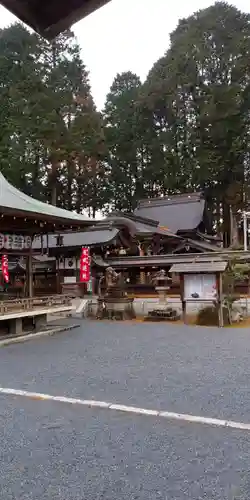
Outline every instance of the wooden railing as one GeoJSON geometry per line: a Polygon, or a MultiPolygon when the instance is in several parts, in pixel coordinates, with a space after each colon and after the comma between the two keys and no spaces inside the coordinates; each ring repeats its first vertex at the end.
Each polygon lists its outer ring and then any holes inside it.
{"type": "Polygon", "coordinates": [[[13,312],[20,311],[20,312],[29,311],[33,309],[44,309],[52,307],[69,306],[71,303],[70,297],[63,295],[52,295],[48,296],[42,296],[31,298],[19,299],[0,301],[0,315],[9,314],[13,312]]]}

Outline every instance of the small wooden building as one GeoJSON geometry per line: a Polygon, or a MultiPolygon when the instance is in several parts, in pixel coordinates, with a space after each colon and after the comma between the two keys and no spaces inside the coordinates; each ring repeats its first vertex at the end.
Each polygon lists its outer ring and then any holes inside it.
{"type": "MultiPolygon", "coordinates": [[[[33,252],[32,243],[35,235],[45,235],[57,232],[63,233],[66,230],[79,230],[93,224],[93,221],[84,215],[76,214],[39,201],[24,194],[9,183],[0,172],[0,255],[7,255],[11,262],[14,258],[19,259],[26,260],[25,267],[25,274],[27,295],[33,297],[33,252]]],[[[20,275],[20,268],[18,271],[20,275]]]]}
{"type": "Polygon", "coordinates": [[[212,305],[217,307],[218,311],[218,323],[220,327],[223,327],[223,300],[222,275],[225,271],[228,265],[228,262],[220,260],[221,261],[209,261],[199,262],[195,261],[188,263],[182,263],[174,264],[170,269],[170,273],[180,274],[180,281],[181,285],[180,290],[180,294],[182,305],[184,323],[187,323],[187,308],[188,304],[212,305]]]}

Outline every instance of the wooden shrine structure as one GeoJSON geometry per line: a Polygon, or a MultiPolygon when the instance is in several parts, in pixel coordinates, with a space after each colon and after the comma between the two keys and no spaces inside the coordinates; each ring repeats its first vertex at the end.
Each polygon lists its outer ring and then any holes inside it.
{"type": "MultiPolygon", "coordinates": [[[[94,223],[87,216],[74,213],[39,201],[23,193],[10,184],[1,173],[0,175],[0,255],[7,255],[10,261],[15,258],[20,259],[25,263],[27,290],[26,296],[33,297],[33,252],[32,243],[35,236],[39,234],[45,235],[68,230],[80,230],[94,223]]],[[[22,267],[18,262],[17,266],[22,267]]]]}
{"type": "MultiPolygon", "coordinates": [[[[189,193],[189,194],[151,199],[140,202],[134,213],[115,212],[84,231],[70,232],[66,231],[60,234],[52,234],[34,239],[33,246],[34,254],[43,254],[44,258],[54,259],[57,271],[58,281],[66,290],[69,285],[72,290],[72,283],[76,287],[79,282],[79,259],[82,246],[90,247],[93,282],[97,282],[107,266],[110,266],[122,272],[126,278],[128,290],[134,293],[148,294],[155,290],[151,279],[154,272],[162,268],[168,271],[180,256],[207,254],[221,253],[222,249],[220,239],[213,235],[205,199],[201,193],[189,193]]],[[[178,277],[173,277],[173,287],[179,286],[178,277]]]]}
{"type": "MultiPolygon", "coordinates": [[[[94,223],[87,216],[74,213],[39,201],[23,193],[10,184],[1,173],[0,176],[0,256],[7,256],[11,263],[15,257],[19,259],[11,270],[17,273],[25,269],[26,298],[20,297],[10,300],[8,293],[8,283],[0,301],[0,331],[15,334],[21,335],[25,326],[33,329],[39,328],[46,323],[47,315],[57,313],[72,311],[72,306],[69,298],[55,295],[40,298],[34,297],[33,268],[34,261],[32,243],[35,236],[39,234],[44,235],[67,230],[80,230],[94,223]]],[[[3,278],[3,271],[0,276],[3,278]]]]}

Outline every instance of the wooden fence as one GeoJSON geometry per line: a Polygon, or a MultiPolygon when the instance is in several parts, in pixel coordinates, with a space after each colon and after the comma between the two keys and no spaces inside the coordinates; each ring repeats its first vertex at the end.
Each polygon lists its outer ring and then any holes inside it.
{"type": "Polygon", "coordinates": [[[53,307],[67,306],[71,304],[70,296],[62,295],[51,295],[49,296],[42,296],[31,298],[8,300],[0,301],[0,315],[8,314],[20,311],[20,312],[29,311],[33,309],[37,310],[38,309],[47,309],[53,307]]]}

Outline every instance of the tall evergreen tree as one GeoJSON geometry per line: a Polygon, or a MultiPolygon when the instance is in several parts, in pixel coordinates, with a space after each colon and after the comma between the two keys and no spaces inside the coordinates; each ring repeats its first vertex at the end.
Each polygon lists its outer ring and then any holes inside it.
{"type": "Polygon", "coordinates": [[[157,62],[149,75],[147,83],[148,101],[153,109],[154,121],[160,136],[167,138],[164,145],[166,177],[172,172],[173,190],[204,189],[210,194],[212,210],[217,207],[217,219],[224,218],[226,232],[229,232],[229,210],[227,194],[233,185],[237,186],[242,185],[248,176],[249,138],[249,104],[247,100],[250,78],[248,56],[250,48],[250,16],[223,2],[218,2],[213,6],[199,12],[187,19],[181,21],[171,36],[171,45],[164,58],[157,62]]]}
{"type": "Polygon", "coordinates": [[[51,202],[68,208],[81,210],[90,206],[93,212],[100,208],[101,193],[105,186],[104,172],[102,172],[102,183],[97,184],[96,168],[89,169],[89,164],[95,161],[99,165],[104,153],[102,125],[101,116],[96,111],[91,94],[87,72],[80,55],[80,49],[72,32],[68,31],[62,34],[52,42],[48,42],[27,30],[20,23],[0,31],[0,74],[2,84],[0,90],[1,103],[0,122],[2,131],[0,143],[0,158],[3,171],[17,186],[34,196],[40,196],[51,202]],[[79,158],[83,159],[87,167],[80,172],[79,158]],[[95,189],[95,201],[90,189],[91,182],[95,189]],[[87,183],[83,182],[83,175],[87,183]],[[79,185],[84,193],[80,192],[79,185]]]}
{"type": "Polygon", "coordinates": [[[126,72],[116,76],[112,85],[105,104],[104,115],[106,135],[106,142],[108,150],[108,161],[111,169],[109,182],[110,184],[110,190],[114,193],[110,204],[116,209],[132,209],[136,200],[143,195],[143,177],[144,167],[143,144],[141,116],[139,105],[139,98],[141,87],[141,83],[139,77],[131,72],[126,72]]]}

